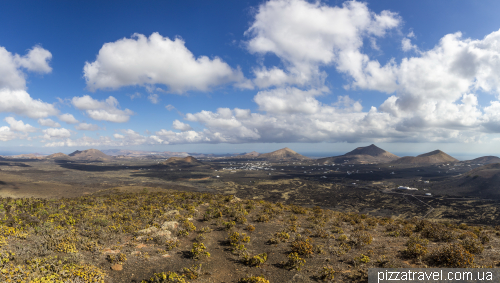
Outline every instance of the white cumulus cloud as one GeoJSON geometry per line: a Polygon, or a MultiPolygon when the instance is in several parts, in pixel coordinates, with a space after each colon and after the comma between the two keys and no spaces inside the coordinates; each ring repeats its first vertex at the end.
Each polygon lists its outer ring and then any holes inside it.
{"type": "Polygon", "coordinates": [[[6,117],[4,120],[10,125],[10,129],[14,131],[27,133],[28,132],[35,132],[39,129],[28,124],[24,124],[24,122],[20,120],[16,120],[15,118],[11,117],[6,117]]]}
{"type": "Polygon", "coordinates": [[[85,95],[81,97],[73,97],[72,102],[73,105],[80,110],[85,110],[88,116],[94,120],[107,121],[118,123],[123,123],[128,121],[130,117],[134,112],[128,109],[122,110],[118,108],[119,104],[117,99],[111,96],[110,96],[105,100],[101,101],[94,99],[88,95],[85,95]]]}
{"type": "Polygon", "coordinates": [[[92,63],[86,62],[84,69],[84,75],[89,89],[93,90],[110,88],[115,89],[125,86],[135,85],[144,86],[159,84],[163,84],[169,87],[170,91],[180,93],[190,90],[197,90],[206,91],[215,86],[230,83],[238,83],[244,81],[243,73],[239,69],[234,69],[217,57],[211,59],[205,56],[196,57],[185,47],[185,43],[180,37],[172,40],[157,33],[152,33],[149,38],[141,34],[135,34],[130,38],[124,38],[114,42],[104,44],[100,50],[96,60],[92,63]]]}
{"type": "Polygon", "coordinates": [[[71,136],[71,132],[67,129],[63,128],[51,128],[43,130],[44,136],[43,134],[43,138],[47,140],[56,139],[67,138],[71,136]]]}
{"type": "Polygon", "coordinates": [[[187,131],[192,130],[192,127],[188,124],[182,122],[176,119],[177,120],[174,120],[172,127],[177,130],[183,131],[187,131]]]}
{"type": "Polygon", "coordinates": [[[12,54],[3,47],[0,46],[0,89],[6,88],[12,90],[24,90],[26,87],[26,75],[22,70],[23,68],[27,70],[42,73],[50,73],[52,70],[48,63],[52,56],[50,52],[39,46],[33,47],[26,55],[22,56],[16,54],[12,54]]]}
{"type": "Polygon", "coordinates": [[[74,127],[76,128],[74,129],[78,130],[95,131],[99,130],[100,129],[97,125],[93,124],[85,123],[80,123],[74,127]]]}
{"type": "Polygon", "coordinates": [[[7,88],[2,88],[4,89],[0,89],[0,112],[8,112],[32,118],[44,118],[48,116],[56,115],[59,111],[55,108],[53,104],[46,103],[38,99],[34,99],[24,90],[11,90],[7,88]]]}
{"type": "Polygon", "coordinates": [[[16,139],[23,138],[27,137],[27,134],[23,134],[12,131],[8,126],[3,126],[1,127],[0,128],[0,141],[8,141],[16,139]]]}
{"type": "Polygon", "coordinates": [[[75,124],[80,122],[71,114],[67,113],[63,114],[58,116],[59,120],[65,122],[69,124],[75,124]]]}
{"type": "MultiPolygon", "coordinates": [[[[401,19],[397,14],[389,11],[383,11],[379,14],[371,12],[365,3],[350,1],[344,2],[343,7],[330,7],[318,1],[313,3],[302,0],[271,0],[260,5],[253,24],[245,33],[252,38],[247,43],[247,47],[250,52],[260,54],[273,53],[281,59],[286,67],[287,73],[274,67],[270,69],[263,68],[253,70],[256,76],[254,83],[260,87],[267,87],[273,85],[293,84],[302,85],[321,85],[327,74],[319,70],[320,66],[336,64],[338,71],[352,73],[358,72],[369,62],[360,51],[363,44],[363,38],[371,38],[372,45],[376,46],[375,38],[385,36],[388,30],[394,29],[400,25],[401,19]]],[[[384,84],[388,82],[379,82],[375,76],[369,84],[384,84]]],[[[374,63],[371,63],[374,72],[381,68],[374,63]]],[[[389,87],[382,85],[381,89],[389,87]]]]}
{"type": "Polygon", "coordinates": [[[41,118],[37,120],[37,123],[42,126],[52,127],[54,128],[58,128],[62,126],[58,123],[49,118],[45,119],[41,118]]]}

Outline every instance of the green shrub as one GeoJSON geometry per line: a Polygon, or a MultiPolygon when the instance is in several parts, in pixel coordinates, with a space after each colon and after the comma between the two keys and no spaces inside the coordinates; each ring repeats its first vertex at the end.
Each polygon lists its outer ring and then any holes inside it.
{"type": "Polygon", "coordinates": [[[370,262],[370,260],[369,256],[362,254],[359,256],[354,258],[353,261],[354,265],[357,266],[359,264],[366,264],[370,262]]]}
{"type": "Polygon", "coordinates": [[[343,255],[347,253],[351,250],[351,246],[348,244],[344,242],[343,241],[340,245],[333,250],[333,253],[339,256],[343,255]]]}
{"type": "Polygon", "coordinates": [[[351,237],[351,241],[355,246],[362,247],[371,244],[372,240],[373,240],[373,236],[369,233],[365,231],[356,231],[351,237]]]}
{"type": "Polygon", "coordinates": [[[466,250],[472,254],[479,254],[483,252],[484,248],[483,244],[482,243],[479,239],[471,237],[466,237],[466,238],[460,241],[460,243],[466,250]]]}
{"type": "Polygon", "coordinates": [[[428,253],[428,251],[426,247],[420,244],[416,243],[409,244],[408,247],[404,250],[402,252],[403,255],[408,258],[420,258],[424,256],[428,253]]]}
{"type": "Polygon", "coordinates": [[[422,228],[421,233],[422,237],[429,239],[431,239],[435,241],[450,242],[457,238],[457,235],[450,229],[441,224],[426,223],[422,228]]]}
{"type": "Polygon", "coordinates": [[[333,268],[333,267],[328,266],[324,266],[317,277],[319,280],[326,281],[330,281],[334,280],[334,276],[335,272],[333,268]]]}
{"type": "Polygon", "coordinates": [[[474,267],[474,256],[468,251],[460,244],[456,243],[452,243],[437,249],[433,252],[430,258],[431,262],[435,265],[453,268],[463,268],[474,267]]]}
{"type": "Polygon", "coordinates": [[[251,258],[248,254],[244,255],[241,261],[246,265],[251,266],[258,267],[265,263],[267,260],[267,253],[261,253],[263,254],[256,255],[252,257],[251,258]]]}
{"type": "Polygon", "coordinates": [[[174,272],[169,271],[167,272],[155,273],[153,277],[152,277],[147,281],[144,282],[148,283],[188,283],[185,281],[185,277],[184,275],[180,275],[174,272]]]}
{"type": "Polygon", "coordinates": [[[281,263],[283,267],[290,269],[293,269],[300,270],[300,266],[303,266],[306,261],[305,259],[300,258],[298,253],[297,252],[293,252],[288,255],[288,259],[287,262],[283,262],[281,263]]]}
{"type": "Polygon", "coordinates": [[[183,275],[189,279],[193,280],[198,279],[201,274],[201,264],[197,264],[199,265],[194,265],[190,268],[183,267],[183,275]]]}
{"type": "Polygon", "coordinates": [[[238,283],[270,283],[270,281],[266,279],[262,276],[253,276],[249,277],[246,277],[239,280],[238,283]]]}
{"type": "Polygon", "coordinates": [[[309,238],[304,239],[303,237],[298,237],[301,235],[298,235],[295,240],[291,243],[292,252],[298,253],[300,255],[308,257],[313,254],[313,246],[310,242],[309,238]]]}
{"type": "Polygon", "coordinates": [[[193,243],[191,251],[191,257],[195,259],[199,259],[203,256],[204,257],[210,257],[210,253],[206,252],[206,248],[204,244],[202,243],[193,243]]]}

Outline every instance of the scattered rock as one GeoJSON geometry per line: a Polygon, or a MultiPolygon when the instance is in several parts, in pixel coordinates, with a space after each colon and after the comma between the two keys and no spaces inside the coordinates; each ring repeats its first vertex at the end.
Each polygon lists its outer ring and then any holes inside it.
{"type": "Polygon", "coordinates": [[[116,254],[120,253],[120,250],[113,250],[109,248],[107,248],[103,250],[102,253],[105,253],[116,254]]]}
{"type": "Polygon", "coordinates": [[[139,251],[133,251],[131,254],[131,255],[136,256],[136,255],[140,255],[142,253],[139,251]]]}
{"type": "Polygon", "coordinates": [[[165,254],[161,256],[164,258],[169,258],[172,256],[168,254],[165,254]]]}
{"type": "Polygon", "coordinates": [[[121,271],[123,268],[124,267],[120,264],[115,264],[111,266],[111,269],[117,271],[121,271]]]}
{"type": "Polygon", "coordinates": [[[241,199],[235,196],[228,202],[231,203],[240,202],[241,200],[241,199]]]}
{"type": "Polygon", "coordinates": [[[147,234],[152,233],[158,231],[158,228],[157,228],[153,226],[154,227],[150,227],[142,230],[137,231],[137,233],[143,234],[147,234]]]}
{"type": "Polygon", "coordinates": [[[177,221],[167,221],[162,224],[161,229],[164,230],[174,231],[178,228],[179,224],[177,221]]]}
{"type": "Polygon", "coordinates": [[[145,244],[140,244],[135,247],[140,249],[141,248],[147,247],[147,245],[145,244]]]}
{"type": "Polygon", "coordinates": [[[295,274],[292,279],[286,283],[311,283],[312,281],[307,277],[301,274],[295,274]]]}

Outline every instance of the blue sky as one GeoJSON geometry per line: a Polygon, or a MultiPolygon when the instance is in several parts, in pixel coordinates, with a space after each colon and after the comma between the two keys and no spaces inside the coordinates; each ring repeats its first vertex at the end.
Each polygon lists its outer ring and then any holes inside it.
{"type": "Polygon", "coordinates": [[[0,151],[27,152],[70,152],[76,149],[111,148],[223,153],[252,151],[267,152],[287,146],[299,152],[343,152],[374,143],[392,152],[421,153],[439,148],[447,152],[473,155],[500,154],[497,144],[500,137],[500,20],[495,12],[500,8],[499,1],[423,1],[324,1],[274,0],[270,1],[7,1],[0,2],[0,151]]]}

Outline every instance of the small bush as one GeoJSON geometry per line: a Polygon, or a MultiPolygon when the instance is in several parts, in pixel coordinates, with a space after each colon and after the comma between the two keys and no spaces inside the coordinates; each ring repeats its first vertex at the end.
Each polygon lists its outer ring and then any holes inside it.
{"type": "Polygon", "coordinates": [[[306,261],[305,259],[300,258],[298,253],[297,252],[293,252],[288,255],[288,260],[287,262],[283,262],[281,263],[285,268],[292,269],[300,270],[300,266],[303,266],[306,261]]]}
{"type": "Polygon", "coordinates": [[[275,233],[273,238],[269,239],[268,242],[270,244],[277,244],[281,242],[286,242],[290,237],[290,236],[287,232],[281,231],[283,232],[277,232],[275,233]]]}
{"type": "Polygon", "coordinates": [[[156,273],[147,281],[144,282],[149,283],[154,283],[159,282],[164,283],[188,283],[185,281],[185,277],[184,275],[180,275],[174,272],[168,271],[169,272],[156,273]]]}
{"type": "MultiPolygon", "coordinates": [[[[421,224],[421,233],[422,237],[429,239],[431,239],[435,241],[450,242],[457,238],[457,235],[450,229],[441,224],[434,224],[429,222],[425,222],[421,221],[425,224],[421,224]]],[[[416,226],[419,227],[419,225],[416,226]]]]}
{"type": "Polygon", "coordinates": [[[238,283],[270,283],[270,281],[261,276],[253,276],[249,277],[243,278],[238,281],[238,283]]]}
{"type": "Polygon", "coordinates": [[[189,279],[193,280],[198,279],[201,274],[201,264],[197,264],[199,265],[194,265],[190,268],[183,268],[183,275],[189,279]]]}
{"type": "Polygon", "coordinates": [[[334,276],[335,272],[333,268],[333,267],[328,266],[324,266],[317,277],[319,280],[326,281],[330,281],[334,280],[334,276]]]}
{"type": "Polygon", "coordinates": [[[230,230],[232,228],[236,225],[235,221],[231,221],[225,222],[227,221],[222,221],[222,227],[223,225],[226,230],[230,230]]]}
{"type": "Polygon", "coordinates": [[[353,261],[354,265],[357,266],[359,264],[366,264],[370,262],[370,260],[369,256],[362,254],[359,256],[354,258],[353,261]]]}
{"type": "Polygon", "coordinates": [[[428,253],[428,251],[426,247],[420,244],[416,243],[409,244],[408,247],[404,250],[402,252],[403,255],[408,258],[420,258],[424,256],[428,253]]]}
{"type": "Polygon", "coordinates": [[[241,260],[244,265],[258,267],[265,263],[267,260],[267,253],[261,253],[263,254],[256,255],[252,257],[251,257],[248,255],[244,255],[242,260],[241,260]]]}
{"type": "Polygon", "coordinates": [[[335,227],[332,227],[331,231],[332,233],[343,234],[344,232],[342,228],[334,226],[335,227]]]}
{"type": "Polygon", "coordinates": [[[292,252],[298,253],[300,255],[308,257],[313,254],[313,246],[310,242],[309,238],[304,239],[301,237],[296,237],[296,238],[291,244],[292,252]]]}
{"type": "Polygon", "coordinates": [[[471,237],[468,237],[460,241],[460,243],[466,250],[472,254],[479,254],[483,252],[484,248],[483,244],[482,243],[479,239],[471,237]]]}
{"type": "Polygon", "coordinates": [[[307,212],[307,210],[303,207],[298,206],[294,205],[292,205],[291,210],[293,213],[298,214],[306,214],[307,212]]]}
{"type": "Polygon", "coordinates": [[[351,241],[355,246],[362,247],[371,244],[373,238],[371,234],[365,231],[356,231],[351,237],[351,241]]]}
{"type": "Polygon", "coordinates": [[[435,265],[440,266],[455,268],[465,268],[474,266],[474,256],[464,248],[461,244],[453,243],[437,249],[433,252],[430,258],[431,262],[435,265]]]}
{"type": "Polygon", "coordinates": [[[235,221],[239,224],[243,224],[247,223],[247,218],[245,216],[241,215],[235,217],[235,221]]]}
{"type": "Polygon", "coordinates": [[[206,249],[205,245],[202,243],[193,243],[191,251],[191,257],[194,259],[199,259],[202,257],[210,257],[210,253],[209,253],[205,251],[206,249]]]}
{"type": "Polygon", "coordinates": [[[210,227],[206,226],[207,227],[204,227],[197,231],[200,233],[209,233],[213,231],[210,227]]]}
{"type": "Polygon", "coordinates": [[[265,214],[259,214],[255,217],[255,221],[258,222],[269,222],[270,218],[269,215],[265,214]]]}
{"type": "Polygon", "coordinates": [[[170,251],[171,250],[177,247],[179,247],[180,243],[178,240],[167,240],[165,244],[166,246],[166,250],[170,251]]]}
{"type": "Polygon", "coordinates": [[[343,255],[347,253],[351,250],[351,246],[348,244],[344,242],[342,243],[331,252],[335,254],[338,256],[339,256],[343,255]]]}

